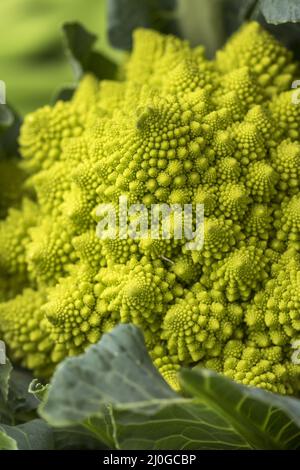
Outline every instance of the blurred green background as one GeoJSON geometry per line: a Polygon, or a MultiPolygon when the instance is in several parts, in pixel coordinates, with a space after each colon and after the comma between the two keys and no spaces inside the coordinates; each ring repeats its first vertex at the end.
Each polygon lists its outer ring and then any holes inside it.
{"type": "MultiPolygon", "coordinates": [[[[74,78],[63,47],[62,23],[78,21],[89,31],[96,34],[99,39],[95,46],[98,51],[118,63],[124,55],[119,50],[129,50],[132,43],[132,32],[137,26],[150,27],[164,32],[175,33],[188,39],[192,45],[203,44],[209,57],[213,57],[215,52],[232,32],[236,30],[243,21],[253,19],[259,21],[300,57],[300,0],[282,1],[276,0],[89,0],[0,0],[0,79],[6,81],[8,102],[22,115],[44,104],[49,103],[61,88],[72,85],[74,78]],[[109,47],[107,34],[115,48],[109,47]]],[[[77,48],[84,52],[81,36],[75,40],[77,48]]]]}
{"type": "Polygon", "coordinates": [[[50,101],[52,96],[63,86],[72,84],[73,80],[72,70],[66,58],[63,46],[61,27],[64,21],[80,21],[92,32],[100,36],[96,48],[115,60],[120,59],[120,54],[109,47],[106,35],[106,0],[0,0],[0,78],[6,82],[7,90],[7,100],[22,114],[50,101]]]}
{"type": "Polygon", "coordinates": [[[220,44],[221,27],[220,22],[215,20],[215,16],[220,16],[220,6],[223,0],[0,0],[0,79],[6,81],[8,102],[22,115],[44,104],[49,103],[61,88],[72,84],[74,79],[71,67],[67,60],[63,45],[63,36],[61,28],[63,23],[78,21],[89,31],[96,34],[99,38],[95,48],[118,63],[122,57],[121,49],[126,49],[131,40],[131,31],[138,26],[153,27],[168,32],[174,32],[174,24],[171,29],[153,20],[161,14],[164,19],[172,16],[170,11],[177,6],[174,18],[180,19],[180,28],[184,36],[191,40],[192,44],[205,43],[209,54],[220,44]],[[111,33],[111,42],[120,50],[111,48],[107,37],[109,29],[111,33]],[[164,8],[170,8],[169,14],[165,15],[164,8]],[[210,27],[213,23],[218,25],[214,28],[210,27]],[[107,11],[110,7],[109,16],[107,11]]]}

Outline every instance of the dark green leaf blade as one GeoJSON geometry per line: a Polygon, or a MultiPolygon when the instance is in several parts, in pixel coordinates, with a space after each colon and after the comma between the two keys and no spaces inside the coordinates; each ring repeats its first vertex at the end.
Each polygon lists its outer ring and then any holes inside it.
{"type": "Polygon", "coordinates": [[[107,79],[114,78],[118,67],[109,59],[100,53],[93,50],[93,48],[97,40],[97,36],[95,34],[88,32],[79,22],[68,22],[63,25],[63,29],[65,40],[67,54],[71,63],[76,80],[79,80],[85,72],[90,72],[100,79],[107,79]]]}
{"type": "Polygon", "coordinates": [[[0,422],[9,425],[15,425],[36,418],[36,411],[38,404],[38,402],[34,396],[28,393],[28,387],[33,378],[30,373],[21,369],[13,369],[9,361],[4,365],[0,365],[0,422]]]}
{"type": "Polygon", "coordinates": [[[80,23],[73,22],[63,24],[63,31],[65,32],[68,45],[72,51],[74,55],[74,57],[84,65],[87,65],[88,60],[90,52],[94,45],[97,40],[97,36],[94,34],[86,30],[80,23]]]}
{"type": "Polygon", "coordinates": [[[12,409],[17,419],[19,415],[29,414],[33,412],[37,409],[39,403],[37,399],[31,394],[27,391],[32,380],[32,376],[29,372],[22,369],[18,369],[14,368],[11,374],[9,388],[9,404],[12,409]]]}
{"type": "Polygon", "coordinates": [[[53,94],[51,99],[51,103],[54,104],[58,101],[70,101],[72,98],[76,89],[75,86],[64,86],[64,87],[57,89],[53,94]]]}
{"type": "Polygon", "coordinates": [[[108,35],[111,43],[114,47],[125,50],[130,50],[132,46],[132,33],[134,29],[138,27],[151,28],[166,33],[179,34],[179,30],[176,19],[176,14],[177,0],[172,0],[108,0],[108,35]]]}

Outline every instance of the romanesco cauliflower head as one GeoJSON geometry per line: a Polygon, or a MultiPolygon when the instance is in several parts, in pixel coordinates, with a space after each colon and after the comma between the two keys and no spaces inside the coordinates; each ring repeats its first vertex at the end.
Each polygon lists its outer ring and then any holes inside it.
{"type": "MultiPolygon", "coordinates": [[[[78,354],[119,323],[132,322],[143,330],[150,355],[166,381],[175,389],[179,389],[178,372],[182,366],[212,368],[245,385],[261,387],[274,392],[297,395],[300,391],[300,366],[292,362],[292,345],[300,336],[300,107],[293,104],[291,85],[298,68],[290,53],[256,23],[250,22],[234,35],[212,61],[206,60],[203,47],[192,49],[186,41],[139,28],[134,34],[134,47],[121,80],[99,82],[91,75],[84,76],[72,100],[44,107],[26,117],[20,135],[23,172],[27,171],[26,191],[33,192],[33,201],[20,202],[20,196],[0,190],[0,329],[13,359],[43,375],[49,375],[57,363],[66,356],[78,354]],[[177,238],[178,216],[169,217],[171,236],[163,239],[161,226],[154,237],[148,226],[144,237],[123,237],[121,220],[125,215],[121,200],[126,197],[128,204],[144,205],[148,210],[152,204],[204,205],[204,247],[188,246],[189,237],[177,238]],[[100,203],[116,209],[116,238],[101,239],[96,234],[96,224],[104,218],[96,210],[100,203]]],[[[136,215],[128,213],[129,235],[140,223],[136,215]]]]}

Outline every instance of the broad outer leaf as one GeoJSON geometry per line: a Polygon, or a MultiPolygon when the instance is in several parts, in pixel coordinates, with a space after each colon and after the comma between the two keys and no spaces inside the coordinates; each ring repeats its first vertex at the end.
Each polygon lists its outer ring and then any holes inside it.
{"type": "Polygon", "coordinates": [[[249,447],[248,443],[221,417],[191,400],[184,399],[171,390],[154,367],[145,347],[142,335],[138,329],[130,325],[123,325],[116,328],[112,333],[105,335],[99,344],[90,348],[84,355],[66,360],[58,369],[54,375],[46,404],[41,407],[41,414],[52,426],[64,426],[82,423],[101,440],[123,449],[168,449],[227,448],[232,449],[249,447]]]}
{"type": "Polygon", "coordinates": [[[259,449],[300,449],[300,404],[299,400],[270,393],[257,388],[245,387],[209,370],[199,369],[183,369],[181,373],[181,382],[183,390],[194,397],[221,416],[229,423],[245,438],[252,448],[259,449]]]}
{"type": "Polygon", "coordinates": [[[105,335],[100,343],[89,348],[86,353],[81,356],[65,360],[57,369],[52,380],[46,403],[41,406],[40,413],[51,425],[61,427],[83,424],[101,441],[110,446],[114,445],[113,431],[110,410],[111,406],[127,406],[131,404],[133,408],[139,403],[151,403],[158,398],[166,400],[178,397],[166,384],[153,365],[145,348],[142,333],[131,325],[123,325],[116,328],[112,333],[105,335]]]}
{"type": "Polygon", "coordinates": [[[114,78],[116,73],[117,67],[113,62],[103,55],[93,50],[93,48],[97,40],[97,36],[94,34],[86,30],[80,23],[72,22],[63,24],[63,30],[65,37],[66,47],[76,80],[80,79],[85,72],[91,72],[100,79],[107,79],[114,78]]]}
{"type": "Polygon", "coordinates": [[[127,410],[118,409],[114,410],[113,415],[116,447],[120,449],[133,450],[139,449],[156,450],[248,450],[252,448],[248,443],[221,414],[203,404],[191,399],[186,399],[179,397],[177,399],[161,401],[154,409],[151,404],[142,406],[131,407],[127,410]]]}
{"type": "Polygon", "coordinates": [[[80,356],[66,359],[57,369],[52,379],[47,402],[41,409],[42,416],[46,418],[50,424],[61,426],[79,424],[93,416],[102,416],[109,405],[120,406],[141,403],[148,403],[152,400],[162,399],[169,400],[178,396],[169,388],[152,363],[146,349],[141,332],[132,325],[120,325],[111,333],[104,335],[100,343],[89,348],[86,353],[80,356]]]}
{"type": "Polygon", "coordinates": [[[102,442],[120,449],[265,449],[298,448],[300,440],[300,424],[297,417],[299,401],[248,388],[235,384],[215,373],[204,370],[199,371],[182,371],[183,388],[191,397],[185,398],[173,392],[154,368],[145,347],[140,331],[132,325],[120,325],[98,343],[81,356],[68,359],[58,368],[54,375],[45,404],[41,405],[41,415],[52,425],[56,427],[79,425],[85,426],[102,442]]]}
{"type": "Polygon", "coordinates": [[[0,447],[1,445],[1,435],[6,434],[7,437],[16,442],[17,448],[19,450],[50,450],[54,449],[54,435],[53,431],[48,424],[40,419],[36,419],[20,425],[16,426],[0,425],[0,447]]]}
{"type": "Polygon", "coordinates": [[[262,12],[265,18],[268,23],[277,24],[291,22],[291,23],[300,22],[300,5],[299,0],[259,0],[259,5],[262,12]]]}

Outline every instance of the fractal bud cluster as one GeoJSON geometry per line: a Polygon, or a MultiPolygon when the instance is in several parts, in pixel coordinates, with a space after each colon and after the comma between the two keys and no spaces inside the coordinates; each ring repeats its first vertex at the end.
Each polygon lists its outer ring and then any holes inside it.
{"type": "Polygon", "coordinates": [[[289,51],[253,21],[241,28],[216,55],[213,61],[206,60],[203,47],[191,48],[187,42],[149,30],[135,30],[133,51],[115,81],[99,81],[91,75],[84,76],[71,101],[43,107],[25,117],[19,140],[22,161],[0,162],[0,332],[12,359],[41,377],[49,377],[58,363],[67,356],[79,354],[119,323],[132,323],[142,329],[150,356],[165,379],[175,389],[179,389],[178,372],[181,367],[203,367],[213,369],[241,383],[284,394],[297,395],[300,390],[300,366],[292,362],[292,345],[300,335],[300,106],[294,105],[291,84],[297,76],[298,66],[289,51]],[[96,234],[98,204],[111,204],[118,209],[120,196],[126,196],[131,204],[205,204],[204,249],[191,251],[186,249],[186,240],[121,238],[101,240],[96,234]]]}

